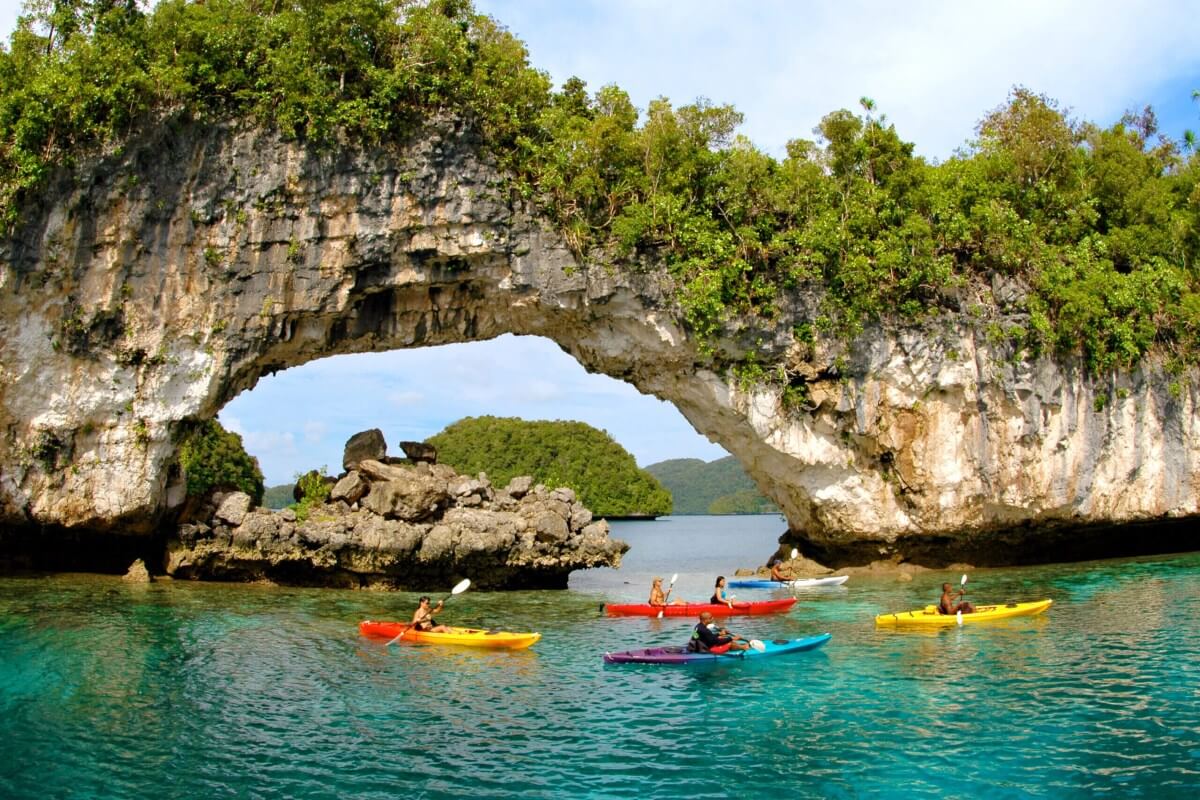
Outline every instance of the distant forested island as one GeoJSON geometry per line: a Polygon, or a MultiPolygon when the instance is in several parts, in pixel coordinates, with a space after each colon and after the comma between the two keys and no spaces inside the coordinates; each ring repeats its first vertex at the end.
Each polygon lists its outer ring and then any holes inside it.
{"type": "MultiPolygon", "coordinates": [[[[513,476],[528,475],[548,486],[570,486],[596,515],[607,517],[651,517],[669,514],[742,514],[779,513],[778,507],[760,493],[739,462],[732,455],[709,463],[695,458],[665,460],[640,469],[631,455],[605,432],[580,422],[538,421],[485,416],[460,420],[428,440],[438,449],[438,460],[465,474],[486,473],[495,485],[503,485],[513,476]]],[[[293,503],[293,482],[265,488],[262,505],[281,509],[293,503]]]]}
{"type": "Polygon", "coordinates": [[[547,486],[567,486],[574,490],[583,504],[602,517],[654,517],[672,513],[672,496],[654,476],[638,467],[633,456],[605,432],[581,422],[557,421],[530,421],[514,418],[484,416],[463,418],[428,440],[438,450],[438,461],[449,465],[462,474],[486,473],[494,485],[505,485],[513,476],[529,475],[547,486]]]}
{"type": "Polygon", "coordinates": [[[705,462],[699,459],[671,459],[647,466],[645,470],[657,478],[670,492],[674,501],[674,514],[738,514],[779,513],[778,507],[760,493],[735,457],[730,456],[710,462],[705,462]]]}

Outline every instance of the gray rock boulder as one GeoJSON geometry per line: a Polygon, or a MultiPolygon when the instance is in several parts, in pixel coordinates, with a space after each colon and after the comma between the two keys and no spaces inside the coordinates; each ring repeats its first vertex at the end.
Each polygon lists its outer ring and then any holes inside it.
{"type": "Polygon", "coordinates": [[[339,480],[331,490],[330,501],[343,501],[350,505],[357,502],[370,490],[370,485],[357,470],[351,470],[348,474],[339,480]]]}
{"type": "Polygon", "coordinates": [[[368,459],[377,461],[386,457],[387,447],[382,431],[378,429],[371,429],[354,434],[345,444],[343,459],[343,469],[347,471],[355,469],[360,462],[368,459]]]}
{"type": "Polygon", "coordinates": [[[216,518],[235,526],[240,525],[248,512],[252,503],[252,498],[244,492],[234,492],[225,496],[219,505],[215,514],[216,518]]]}

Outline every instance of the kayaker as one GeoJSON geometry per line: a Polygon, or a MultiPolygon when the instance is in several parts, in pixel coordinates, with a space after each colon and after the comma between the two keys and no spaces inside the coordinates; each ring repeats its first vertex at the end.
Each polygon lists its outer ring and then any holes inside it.
{"type": "Polygon", "coordinates": [[[444,609],[444,600],[439,600],[435,607],[430,608],[430,598],[422,595],[419,599],[419,607],[414,613],[411,624],[416,630],[426,632],[445,633],[451,630],[448,626],[437,623],[433,615],[444,609]]]}
{"type": "Polygon", "coordinates": [[[699,622],[695,627],[687,646],[688,652],[705,652],[720,654],[733,650],[739,651],[749,649],[749,644],[745,642],[741,636],[731,634],[722,627],[719,631],[714,629],[712,612],[704,611],[699,616],[699,622]]]}
{"type": "Polygon", "coordinates": [[[786,574],[782,571],[782,559],[776,557],[769,566],[770,568],[770,579],[779,582],[788,582],[795,579],[794,577],[786,574]]]}
{"type": "Polygon", "coordinates": [[[652,585],[649,598],[649,605],[654,606],[679,605],[685,605],[687,602],[678,599],[671,601],[669,597],[673,587],[668,589],[664,594],[662,586],[662,577],[654,577],[652,580],[652,585]]]}
{"type": "Polygon", "coordinates": [[[725,588],[726,586],[726,580],[724,576],[718,576],[716,580],[714,592],[709,602],[712,604],[724,604],[732,609],[733,605],[732,601],[726,594],[725,588]]]}
{"type": "Polygon", "coordinates": [[[944,615],[955,615],[960,611],[964,614],[972,613],[976,610],[970,602],[964,601],[956,603],[956,599],[960,599],[965,593],[965,588],[961,588],[954,596],[952,584],[948,583],[943,583],[942,588],[943,590],[939,604],[939,612],[944,615]]]}

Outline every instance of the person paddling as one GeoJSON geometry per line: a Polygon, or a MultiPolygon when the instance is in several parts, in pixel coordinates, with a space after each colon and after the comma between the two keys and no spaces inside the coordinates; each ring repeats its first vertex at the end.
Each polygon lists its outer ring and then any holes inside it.
{"type": "Polygon", "coordinates": [[[411,626],[419,631],[441,633],[447,632],[451,630],[448,626],[437,623],[433,615],[444,609],[444,600],[439,600],[435,607],[431,608],[429,596],[421,596],[419,600],[419,606],[412,617],[411,626]]]}
{"type": "Polygon", "coordinates": [[[687,602],[677,599],[673,601],[669,599],[673,587],[668,588],[664,594],[662,586],[662,577],[654,577],[652,580],[652,585],[649,598],[649,605],[654,606],[679,605],[685,605],[687,602]]]}
{"type": "Polygon", "coordinates": [[[704,611],[699,616],[699,622],[695,627],[687,646],[688,652],[706,652],[716,654],[722,654],[731,650],[740,651],[750,649],[750,645],[743,637],[730,633],[723,628],[714,631],[713,616],[710,612],[704,611]]]}
{"type": "Polygon", "coordinates": [[[783,572],[782,567],[782,559],[777,557],[768,565],[770,568],[770,579],[779,582],[789,582],[795,579],[794,577],[783,572]]]}
{"type": "Polygon", "coordinates": [[[726,580],[724,576],[718,576],[715,583],[714,592],[709,602],[712,604],[722,604],[727,605],[731,610],[733,607],[732,600],[728,597],[725,590],[726,584],[726,580]]]}
{"type": "Polygon", "coordinates": [[[944,615],[955,615],[960,611],[964,614],[969,614],[974,612],[975,608],[970,602],[964,601],[956,603],[956,600],[961,599],[965,592],[965,588],[961,588],[955,595],[951,583],[943,583],[942,588],[942,593],[938,608],[940,613],[944,615]]]}

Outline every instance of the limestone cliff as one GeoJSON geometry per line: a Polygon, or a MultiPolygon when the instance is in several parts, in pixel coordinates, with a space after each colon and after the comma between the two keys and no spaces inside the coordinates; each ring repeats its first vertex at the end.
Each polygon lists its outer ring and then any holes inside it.
{"type": "Polygon", "coordinates": [[[576,259],[560,237],[515,197],[463,128],[447,122],[432,124],[403,149],[309,148],[261,130],[168,123],[115,153],[58,174],[24,209],[15,233],[0,247],[0,516],[6,526],[149,532],[184,501],[175,463],[176,443],[187,424],[207,418],[265,374],[328,355],[487,339],[505,333],[546,335],[585,365],[675,404],[696,428],[735,454],[788,518],[793,539],[832,563],[895,555],[924,558],[952,543],[957,556],[1004,562],[1051,522],[1071,530],[1092,524],[1167,519],[1196,514],[1199,470],[1195,382],[1174,380],[1153,364],[1097,382],[1075,366],[1050,360],[1011,364],[1004,342],[993,344],[975,317],[947,315],[924,329],[876,328],[851,343],[798,341],[793,330],[817,314],[820,287],[799,288],[773,321],[730,320],[713,354],[700,348],[677,318],[664,269],[576,259]],[[807,405],[785,410],[779,389],[740,386],[721,366],[752,352],[806,377],[807,405]]]}

